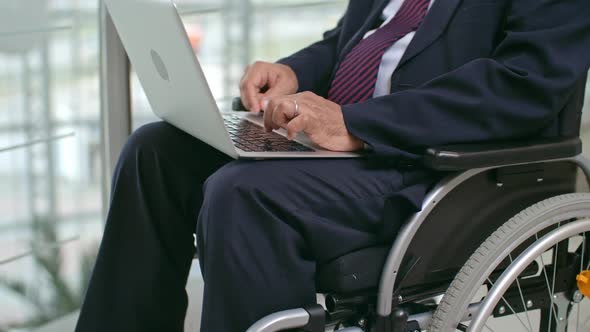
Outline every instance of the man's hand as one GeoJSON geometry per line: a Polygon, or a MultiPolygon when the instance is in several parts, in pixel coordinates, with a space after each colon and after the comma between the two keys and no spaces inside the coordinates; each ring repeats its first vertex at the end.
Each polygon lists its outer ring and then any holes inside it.
{"type": "Polygon", "coordinates": [[[363,142],[349,133],[346,127],[340,105],[309,92],[306,92],[298,94],[267,99],[263,102],[264,116],[264,123],[267,131],[271,131],[275,129],[283,128],[287,130],[289,139],[294,139],[298,133],[303,132],[315,143],[328,150],[345,152],[356,151],[362,149],[364,144],[363,142]]]}
{"type": "Polygon", "coordinates": [[[298,81],[295,73],[290,67],[282,64],[260,62],[256,62],[246,68],[245,72],[240,84],[241,99],[245,107],[252,112],[259,113],[262,109],[261,103],[263,98],[268,98],[278,96],[288,95],[296,93],[298,89],[298,81]]]}

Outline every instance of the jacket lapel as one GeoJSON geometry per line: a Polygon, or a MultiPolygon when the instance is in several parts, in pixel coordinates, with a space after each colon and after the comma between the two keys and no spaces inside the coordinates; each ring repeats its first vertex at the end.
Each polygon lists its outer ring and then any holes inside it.
{"type": "MultiPolygon", "coordinates": [[[[375,0],[373,4],[371,11],[368,17],[357,33],[348,41],[340,53],[340,62],[353,47],[357,45],[362,38],[373,25],[380,16],[386,6],[391,0],[375,0]]],[[[445,0],[439,0],[442,1],[447,1],[445,0]]]]}
{"type": "Polygon", "coordinates": [[[440,37],[443,32],[450,21],[454,13],[462,0],[436,0],[418,31],[409,46],[401,60],[398,66],[398,69],[420,53],[440,37]]]}

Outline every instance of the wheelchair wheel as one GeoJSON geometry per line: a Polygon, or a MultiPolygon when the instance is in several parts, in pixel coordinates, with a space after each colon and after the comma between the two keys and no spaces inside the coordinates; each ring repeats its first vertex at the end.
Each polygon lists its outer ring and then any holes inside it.
{"type": "Polygon", "coordinates": [[[590,268],[590,194],[568,194],[547,199],[528,208],[513,217],[489,237],[468,260],[449,287],[435,312],[428,331],[433,332],[476,331],[534,331],[543,332],[590,331],[590,313],[588,302],[583,293],[590,295],[590,274],[582,273],[590,268]],[[482,318],[475,315],[485,306],[489,315],[482,318]],[[584,288],[586,275],[588,289],[584,288]],[[502,285],[501,289],[494,284],[502,285]]]}

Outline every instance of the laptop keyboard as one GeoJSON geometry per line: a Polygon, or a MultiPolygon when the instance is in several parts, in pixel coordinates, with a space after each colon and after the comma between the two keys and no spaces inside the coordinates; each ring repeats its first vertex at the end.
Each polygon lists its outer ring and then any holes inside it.
{"type": "Polygon", "coordinates": [[[273,132],[269,133],[265,132],[263,128],[252,123],[240,117],[233,115],[224,116],[224,121],[234,145],[245,152],[311,152],[315,151],[295,141],[290,141],[285,137],[273,132]]]}

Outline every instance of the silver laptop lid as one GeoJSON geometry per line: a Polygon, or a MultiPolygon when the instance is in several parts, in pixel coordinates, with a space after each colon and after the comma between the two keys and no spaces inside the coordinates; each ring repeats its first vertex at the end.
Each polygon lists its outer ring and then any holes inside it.
{"type": "Polygon", "coordinates": [[[164,120],[234,158],[238,157],[201,68],[191,46],[176,7],[170,0],[104,0],[121,39],[155,114],[164,120]]]}

